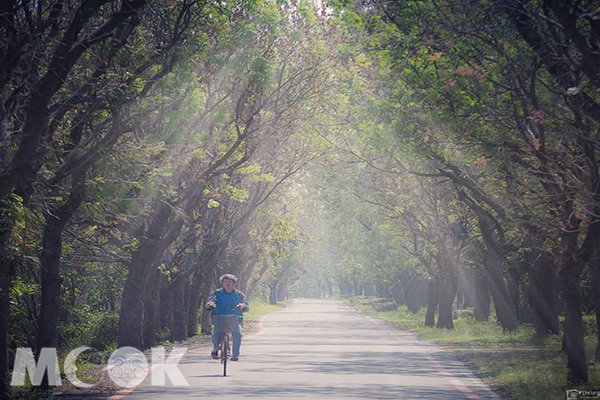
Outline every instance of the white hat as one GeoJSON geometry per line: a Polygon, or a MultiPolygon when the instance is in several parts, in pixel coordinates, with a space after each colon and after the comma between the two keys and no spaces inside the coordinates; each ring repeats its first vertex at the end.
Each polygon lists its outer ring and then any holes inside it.
{"type": "Polygon", "coordinates": [[[224,279],[229,279],[233,280],[234,284],[237,283],[238,279],[237,276],[236,276],[232,274],[223,274],[219,279],[219,280],[222,284],[224,279]]]}

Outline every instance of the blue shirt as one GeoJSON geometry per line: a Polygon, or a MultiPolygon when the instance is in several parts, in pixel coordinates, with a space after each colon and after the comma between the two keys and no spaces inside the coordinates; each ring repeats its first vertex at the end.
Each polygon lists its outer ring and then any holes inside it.
{"type": "Polygon", "coordinates": [[[216,309],[212,312],[216,315],[237,315],[242,318],[242,312],[248,310],[248,307],[244,293],[236,289],[229,293],[222,288],[213,291],[208,299],[216,304],[216,309]],[[241,303],[245,305],[244,309],[234,308],[241,303]]]}

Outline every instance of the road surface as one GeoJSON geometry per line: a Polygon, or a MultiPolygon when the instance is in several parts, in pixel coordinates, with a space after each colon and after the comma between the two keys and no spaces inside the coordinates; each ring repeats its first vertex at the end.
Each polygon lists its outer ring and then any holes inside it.
{"type": "Polygon", "coordinates": [[[324,398],[359,399],[501,399],[450,353],[430,344],[418,340],[414,334],[394,328],[383,322],[374,320],[347,307],[338,301],[318,300],[296,300],[279,312],[267,315],[263,320],[260,332],[244,336],[240,361],[229,363],[229,376],[223,378],[221,365],[209,357],[210,348],[188,352],[178,366],[191,386],[183,387],[153,387],[144,383],[124,398],[125,400],[146,399],[315,399],[324,398]]]}

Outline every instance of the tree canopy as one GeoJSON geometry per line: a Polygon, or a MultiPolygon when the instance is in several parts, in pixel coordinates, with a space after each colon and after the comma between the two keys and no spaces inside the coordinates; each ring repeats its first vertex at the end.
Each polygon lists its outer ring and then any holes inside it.
{"type": "MultiPolygon", "coordinates": [[[[294,296],[372,295],[390,299],[414,312],[426,307],[425,325],[452,330],[455,309],[471,308],[477,322],[495,318],[506,333],[532,323],[538,335],[562,334],[570,385],[588,382],[585,314],[591,314],[600,328],[600,175],[598,141],[600,122],[599,27],[594,3],[558,0],[452,1],[251,0],[237,1],[73,0],[28,2],[4,1],[0,7],[0,376],[0,393],[9,399],[11,365],[16,347],[71,349],[76,345],[150,347],[164,340],[182,340],[212,328],[201,305],[223,272],[238,274],[242,290],[273,303],[294,296]]],[[[600,345],[592,357],[600,362],[600,345]]]]}

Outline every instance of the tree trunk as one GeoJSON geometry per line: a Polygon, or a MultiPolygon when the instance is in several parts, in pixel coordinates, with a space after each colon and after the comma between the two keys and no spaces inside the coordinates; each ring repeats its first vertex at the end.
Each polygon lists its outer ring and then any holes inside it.
{"type": "Polygon", "coordinates": [[[160,243],[161,236],[168,222],[172,211],[170,206],[162,201],[158,202],[159,209],[153,217],[150,225],[145,234],[138,239],[140,243],[139,248],[134,253],[128,267],[128,273],[123,293],[119,320],[118,347],[130,346],[143,350],[144,348],[142,327],[144,306],[143,307],[144,293],[149,269],[154,268],[158,253],[163,252],[160,243]]]}
{"type": "MultiPolygon", "coordinates": [[[[397,305],[405,304],[408,310],[413,313],[417,313],[421,307],[422,303],[420,297],[423,294],[420,292],[427,292],[426,287],[427,287],[421,279],[414,277],[407,277],[400,280],[395,287],[394,292],[396,292],[394,299],[397,305]]],[[[427,304],[426,300],[423,304],[427,304]]]]}
{"type": "Polygon", "coordinates": [[[173,330],[173,312],[174,308],[173,301],[173,294],[172,287],[165,275],[161,274],[160,291],[160,299],[159,303],[160,307],[160,327],[161,331],[162,331],[168,328],[172,337],[173,330]]]}
{"type": "Polygon", "coordinates": [[[276,296],[276,300],[279,301],[285,301],[287,298],[288,283],[288,279],[284,278],[277,287],[276,296]]]}
{"type": "Polygon", "coordinates": [[[200,306],[201,302],[202,281],[199,274],[195,274],[193,281],[189,288],[189,295],[187,299],[187,303],[186,307],[187,311],[187,336],[192,337],[198,334],[198,310],[200,306]]]}
{"type": "Polygon", "coordinates": [[[569,385],[579,385],[588,381],[588,370],[586,360],[584,340],[584,328],[582,314],[580,292],[580,283],[583,263],[575,260],[574,250],[577,249],[579,233],[578,228],[578,221],[569,216],[569,230],[561,231],[561,253],[559,274],[561,295],[564,305],[565,319],[564,328],[563,345],[567,355],[567,366],[568,370],[567,379],[569,385]]]}
{"type": "Polygon", "coordinates": [[[515,331],[518,327],[518,319],[505,282],[503,274],[500,255],[495,251],[493,247],[486,243],[486,266],[489,278],[489,284],[491,296],[493,300],[496,314],[497,321],[502,325],[504,331],[515,331]]]}
{"type": "MultiPolygon", "coordinates": [[[[203,267],[203,271],[197,268],[198,272],[190,289],[190,295],[187,306],[188,314],[188,336],[196,336],[198,329],[198,310],[204,299],[202,297],[208,297],[212,284],[211,276],[212,278],[217,270],[217,262],[221,257],[223,252],[226,248],[226,240],[222,239],[217,242],[207,242],[201,252],[196,264],[203,267]]],[[[202,313],[200,322],[201,326],[201,332],[212,332],[212,322],[209,313],[202,313]]]]}
{"type": "Polygon", "coordinates": [[[394,286],[392,290],[392,297],[396,305],[403,305],[407,304],[407,295],[405,292],[403,282],[402,280],[398,280],[394,286]]]}
{"type": "Polygon", "coordinates": [[[580,266],[579,268],[573,259],[569,265],[566,265],[561,268],[560,276],[561,280],[561,292],[564,303],[565,314],[564,343],[565,350],[567,354],[567,365],[568,371],[567,380],[570,385],[579,385],[588,381],[588,372],[586,360],[584,340],[584,328],[581,307],[581,301],[579,292],[580,272],[580,266]]]}
{"type": "Polygon", "coordinates": [[[189,282],[183,276],[178,276],[171,284],[171,290],[173,294],[173,321],[171,333],[172,337],[172,340],[177,341],[185,340],[187,337],[187,317],[185,296],[186,286],[189,282]]]}
{"type": "Polygon", "coordinates": [[[159,307],[160,282],[161,274],[159,268],[154,268],[150,273],[147,279],[144,300],[143,331],[143,340],[145,347],[152,347],[156,345],[160,322],[159,307]]]}
{"type": "Polygon", "coordinates": [[[277,284],[271,284],[269,287],[269,304],[275,305],[277,302],[277,284]]]}
{"type": "MultiPolygon", "coordinates": [[[[212,284],[212,280],[214,275],[214,271],[207,271],[202,274],[203,278],[201,294],[203,297],[202,301],[206,300],[211,291],[212,284]]],[[[211,313],[203,311],[201,315],[201,332],[209,335],[212,331],[212,322],[211,313]]]]}
{"type": "Polygon", "coordinates": [[[506,280],[510,298],[517,320],[520,321],[520,314],[519,312],[521,299],[520,286],[521,276],[519,272],[515,266],[509,269],[506,280]]]}
{"type": "Polygon", "coordinates": [[[595,352],[594,360],[596,363],[600,363],[600,255],[595,254],[591,259],[588,265],[589,267],[589,273],[591,281],[591,286],[592,296],[594,303],[595,308],[596,324],[596,332],[597,344],[595,352]]]}
{"type": "Polygon", "coordinates": [[[453,329],[453,305],[457,292],[457,281],[456,276],[449,276],[440,284],[439,305],[439,313],[436,327],[442,329],[453,329]]]}
{"type": "Polygon", "coordinates": [[[476,271],[474,275],[475,295],[475,300],[474,315],[476,321],[489,321],[491,299],[489,287],[489,276],[486,270],[482,270],[480,271],[476,271]]]}
{"type": "MultiPolygon", "coordinates": [[[[42,241],[40,281],[41,285],[40,313],[38,318],[37,351],[38,355],[43,347],[58,348],[58,325],[60,305],[61,287],[60,267],[62,246],[62,234],[66,225],[84,200],[86,189],[86,170],[73,176],[72,191],[68,199],[64,204],[53,206],[46,216],[46,223],[43,233],[42,241]]],[[[41,385],[42,389],[48,389],[47,373],[45,374],[41,385]]]]}
{"type": "Polygon", "coordinates": [[[433,327],[435,326],[435,315],[439,305],[440,301],[440,285],[439,281],[435,278],[431,278],[428,284],[428,298],[427,309],[425,318],[425,322],[426,326],[433,327]]]}
{"type": "Polygon", "coordinates": [[[0,398],[7,399],[11,398],[11,392],[9,368],[9,310],[10,300],[11,272],[12,258],[10,254],[10,239],[15,220],[9,211],[12,205],[0,200],[0,398]]]}
{"type": "Polygon", "coordinates": [[[529,280],[528,295],[533,317],[533,322],[537,335],[559,334],[558,306],[557,301],[557,283],[555,262],[549,254],[542,253],[537,256],[532,265],[529,272],[529,280]]]}

